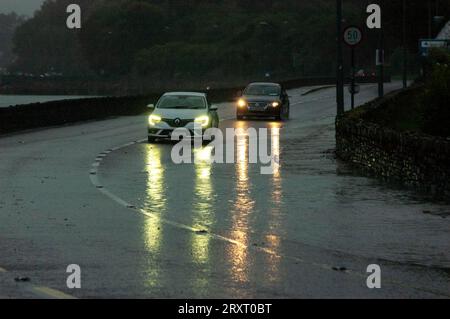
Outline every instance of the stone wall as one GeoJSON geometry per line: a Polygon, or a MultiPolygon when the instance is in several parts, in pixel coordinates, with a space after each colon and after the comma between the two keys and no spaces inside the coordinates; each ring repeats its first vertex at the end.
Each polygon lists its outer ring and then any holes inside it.
{"type": "Polygon", "coordinates": [[[364,111],[382,107],[384,103],[392,103],[401,94],[408,94],[408,92],[395,92],[384,98],[368,103],[355,112],[349,112],[336,121],[336,151],[339,158],[352,163],[368,172],[389,180],[395,180],[409,186],[413,186],[442,198],[450,199],[450,139],[440,138],[422,134],[399,132],[362,119],[364,111]]]}
{"type": "Polygon", "coordinates": [[[8,133],[23,130],[48,126],[59,125],[88,120],[100,119],[112,116],[129,115],[134,115],[142,113],[146,111],[146,105],[151,102],[151,97],[107,97],[105,98],[94,98],[54,101],[43,103],[37,103],[15,106],[7,108],[0,108],[0,134],[8,133]]]}
{"type": "MultiPolygon", "coordinates": [[[[199,83],[187,83],[172,81],[169,83],[154,83],[154,81],[147,79],[117,79],[83,78],[57,77],[49,78],[32,77],[0,74],[0,94],[55,95],[112,95],[116,96],[143,95],[165,91],[194,91],[203,90],[207,87],[219,91],[232,88],[235,89],[245,87],[248,82],[238,81],[238,83],[229,83],[218,81],[199,81],[199,83]]],[[[306,78],[288,79],[283,80],[271,79],[269,81],[277,81],[284,85],[287,89],[304,86],[327,85],[336,83],[335,77],[308,77],[306,78]]],[[[377,77],[369,76],[362,78],[358,78],[358,83],[377,83],[377,77]]],[[[391,82],[390,76],[386,75],[385,82],[391,82]]],[[[345,78],[346,83],[350,83],[350,78],[345,78]]],[[[269,79],[259,79],[266,82],[269,79]]]]}
{"type": "MultiPolygon", "coordinates": [[[[149,112],[147,105],[151,103],[156,104],[162,93],[143,96],[109,97],[89,98],[55,101],[13,106],[5,108],[0,108],[0,135],[23,130],[71,123],[89,120],[96,120],[114,116],[122,116],[144,114],[149,112]]],[[[217,89],[208,91],[208,95],[209,101],[215,103],[223,101],[230,101],[234,99],[239,88],[233,88],[229,89],[217,89]]]]}

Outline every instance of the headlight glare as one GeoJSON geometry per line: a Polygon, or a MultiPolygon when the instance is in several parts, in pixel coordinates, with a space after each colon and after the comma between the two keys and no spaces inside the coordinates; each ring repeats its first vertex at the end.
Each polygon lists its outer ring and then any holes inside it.
{"type": "Polygon", "coordinates": [[[280,103],[278,102],[274,102],[271,104],[273,105],[271,106],[275,108],[280,106],[280,103]]]}
{"type": "Polygon", "coordinates": [[[239,99],[237,103],[238,106],[242,108],[247,106],[247,102],[243,99],[239,99]]]}
{"type": "Polygon", "coordinates": [[[162,118],[160,116],[156,115],[153,115],[153,114],[149,116],[149,124],[150,126],[154,126],[160,122],[161,122],[162,118]]]}
{"type": "Polygon", "coordinates": [[[195,119],[195,123],[199,124],[203,127],[208,127],[210,122],[210,117],[206,115],[198,117],[195,119]]]}

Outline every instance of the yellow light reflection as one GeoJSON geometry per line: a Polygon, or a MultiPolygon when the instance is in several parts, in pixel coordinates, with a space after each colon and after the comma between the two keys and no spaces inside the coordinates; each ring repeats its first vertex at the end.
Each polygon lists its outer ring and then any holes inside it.
{"type": "MultiPolygon", "coordinates": [[[[194,150],[195,164],[195,186],[193,214],[193,226],[197,229],[202,230],[211,226],[214,220],[214,206],[213,189],[211,179],[211,169],[212,147],[205,147],[205,148],[194,150]]],[[[209,256],[210,236],[204,235],[193,234],[192,239],[192,250],[194,261],[199,264],[206,264],[209,260],[209,256]]]]}
{"type": "Polygon", "coordinates": [[[155,214],[155,216],[146,220],[146,243],[148,248],[151,252],[155,252],[159,251],[161,243],[161,232],[162,225],[160,216],[164,213],[166,206],[166,199],[164,193],[164,169],[161,160],[161,152],[159,148],[150,145],[147,149],[146,159],[147,171],[147,184],[145,204],[145,208],[146,210],[155,214]]]}
{"type": "Polygon", "coordinates": [[[274,165],[274,179],[279,178],[280,176],[280,128],[278,127],[274,127],[270,130],[271,134],[271,152],[272,156],[276,159],[274,165]]]}
{"type": "MultiPolygon", "coordinates": [[[[282,198],[282,180],[280,170],[280,165],[279,161],[280,157],[280,127],[274,124],[271,128],[271,155],[279,160],[275,164],[274,173],[272,176],[271,200],[273,205],[270,214],[270,220],[269,233],[265,237],[268,245],[270,249],[277,252],[280,247],[280,236],[275,234],[280,234],[280,226],[282,198]]],[[[279,278],[279,269],[280,257],[269,254],[267,255],[269,268],[267,272],[269,281],[277,281],[279,278]]]]}
{"type": "MultiPolygon", "coordinates": [[[[146,190],[146,194],[144,206],[145,210],[154,214],[154,216],[145,219],[145,244],[150,253],[155,254],[160,252],[162,244],[162,240],[163,224],[161,220],[161,215],[163,215],[166,210],[166,203],[164,181],[164,168],[161,162],[161,153],[160,149],[154,146],[148,146],[146,150],[146,155],[145,160],[147,175],[146,190]]],[[[148,270],[148,274],[147,283],[151,286],[156,286],[160,284],[160,270],[155,267],[150,267],[148,270]]]]}
{"type": "Polygon", "coordinates": [[[237,134],[237,138],[236,149],[237,153],[236,176],[236,196],[232,219],[232,228],[231,235],[233,239],[245,245],[231,245],[227,255],[231,263],[230,274],[233,280],[237,282],[246,282],[249,280],[248,275],[248,250],[245,246],[250,246],[248,237],[249,231],[248,218],[254,207],[254,203],[251,198],[250,194],[248,164],[248,150],[249,146],[246,134],[237,134]]]}

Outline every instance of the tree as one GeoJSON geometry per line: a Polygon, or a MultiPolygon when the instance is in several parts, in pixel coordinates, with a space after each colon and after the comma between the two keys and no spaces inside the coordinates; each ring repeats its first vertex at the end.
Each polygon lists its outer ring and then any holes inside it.
{"type": "Polygon", "coordinates": [[[12,43],[12,39],[15,31],[17,27],[25,21],[25,17],[16,15],[14,12],[9,14],[0,14],[0,68],[7,66],[13,62],[12,43]]]}
{"type": "Polygon", "coordinates": [[[99,7],[89,18],[86,22],[81,32],[81,43],[84,53],[91,68],[97,72],[102,74],[104,73],[112,75],[116,74],[121,75],[129,73],[132,69],[135,56],[138,52],[145,48],[151,47],[159,44],[163,41],[164,19],[163,11],[158,7],[143,1],[133,1],[129,2],[119,1],[112,1],[99,7]]]}

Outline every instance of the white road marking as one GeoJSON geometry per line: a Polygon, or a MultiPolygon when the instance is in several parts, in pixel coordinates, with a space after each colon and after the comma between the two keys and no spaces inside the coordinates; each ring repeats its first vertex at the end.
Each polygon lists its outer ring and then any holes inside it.
{"type": "Polygon", "coordinates": [[[30,291],[36,295],[43,298],[56,299],[78,299],[75,297],[67,294],[57,290],[51,288],[40,286],[33,286],[29,288],[30,291]]]}
{"type": "MultiPolygon", "coordinates": [[[[69,295],[65,293],[52,288],[47,287],[43,286],[39,286],[29,285],[31,286],[26,286],[26,288],[25,289],[31,292],[35,295],[42,298],[59,299],[77,299],[76,297],[69,295]]],[[[8,273],[8,271],[0,266],[0,273],[8,273]]]]}

